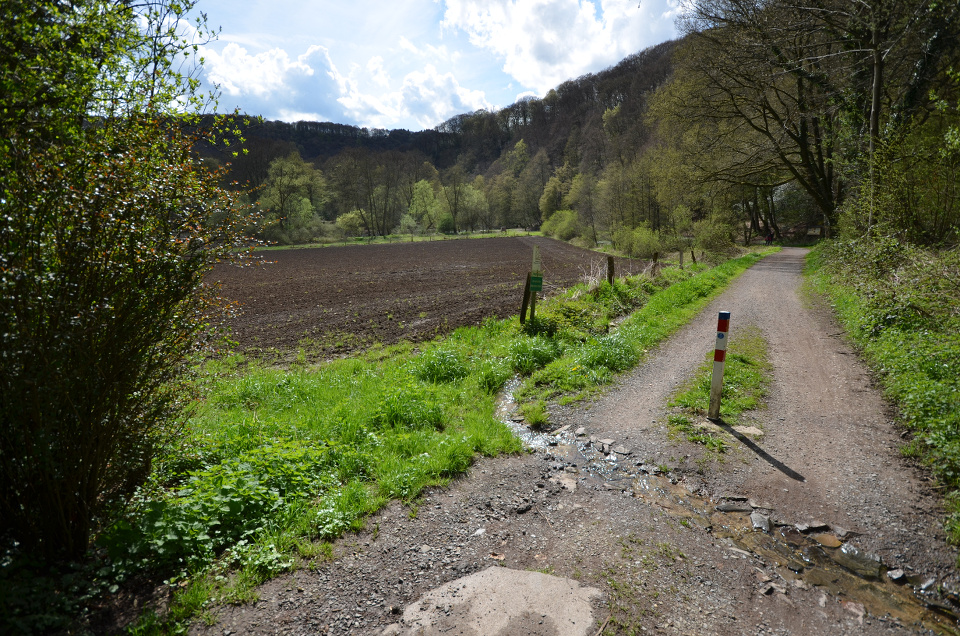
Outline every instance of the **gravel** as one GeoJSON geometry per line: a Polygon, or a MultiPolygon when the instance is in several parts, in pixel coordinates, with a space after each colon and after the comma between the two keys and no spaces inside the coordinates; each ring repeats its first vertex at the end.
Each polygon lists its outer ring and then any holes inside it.
{"type": "Polygon", "coordinates": [[[603,591],[594,615],[606,618],[606,633],[731,634],[850,634],[937,633],[942,623],[955,625],[956,551],[945,544],[939,500],[926,475],[899,456],[900,432],[868,372],[844,341],[828,310],[800,293],[803,250],[787,249],[756,264],[684,329],[648,357],[645,363],[592,403],[550,408],[552,426],[564,432],[526,455],[480,459],[463,478],[425,493],[412,507],[395,502],[369,519],[366,530],[337,541],[332,560],[314,562],[264,585],[255,604],[214,608],[215,624],[194,624],[191,634],[379,634],[400,617],[404,608],[435,587],[494,565],[573,578],[603,591]],[[731,311],[731,339],[739,326],[757,325],[769,342],[774,378],[768,405],[753,424],[765,433],[747,445],[736,439],[720,461],[697,445],[671,437],[665,425],[667,399],[712,349],[717,311],[731,311]],[[880,572],[902,570],[895,579],[884,575],[865,584],[840,566],[813,567],[811,560],[834,549],[822,547],[788,548],[783,540],[808,541],[813,534],[837,536],[851,553],[878,557],[880,572]],[[907,580],[931,582],[915,603],[907,580]]]}

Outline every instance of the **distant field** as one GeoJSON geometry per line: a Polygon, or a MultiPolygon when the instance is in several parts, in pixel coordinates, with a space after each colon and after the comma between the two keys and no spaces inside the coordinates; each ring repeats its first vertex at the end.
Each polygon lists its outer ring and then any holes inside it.
{"type": "MultiPolygon", "coordinates": [[[[264,253],[267,265],[241,268],[223,265],[211,277],[221,283],[223,296],[240,303],[240,312],[228,323],[241,351],[275,350],[283,357],[302,348],[312,357],[338,354],[377,343],[391,344],[402,340],[421,341],[466,325],[478,324],[488,317],[505,317],[519,313],[523,282],[531,264],[533,245],[540,246],[546,293],[575,284],[593,271],[605,271],[607,256],[544,237],[519,237],[280,250],[264,253]]],[[[644,261],[616,258],[617,275],[638,272],[646,265],[644,261]]]]}

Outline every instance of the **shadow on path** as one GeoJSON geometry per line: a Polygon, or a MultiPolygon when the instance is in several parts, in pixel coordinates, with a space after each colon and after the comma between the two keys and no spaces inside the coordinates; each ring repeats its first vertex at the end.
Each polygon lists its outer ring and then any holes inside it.
{"type": "Polygon", "coordinates": [[[806,478],[770,455],[747,436],[742,434],[721,419],[716,420],[711,420],[715,424],[733,436],[750,449],[758,456],[790,478],[800,482],[805,482],[806,478]]]}

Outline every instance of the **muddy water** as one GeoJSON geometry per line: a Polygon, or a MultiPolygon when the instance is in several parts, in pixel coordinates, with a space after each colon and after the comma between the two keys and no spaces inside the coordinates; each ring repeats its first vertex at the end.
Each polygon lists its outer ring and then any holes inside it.
{"type": "Polygon", "coordinates": [[[786,580],[817,587],[836,596],[842,596],[861,604],[868,613],[877,616],[891,615],[906,624],[920,624],[939,633],[958,634],[956,608],[933,590],[924,589],[923,577],[904,577],[896,583],[888,575],[888,570],[878,557],[862,552],[850,544],[844,543],[828,532],[817,534],[801,533],[794,525],[781,525],[762,532],[755,529],[749,512],[718,512],[716,503],[698,498],[681,486],[662,476],[642,474],[634,478],[634,495],[665,510],[671,515],[696,524],[722,539],[727,539],[737,548],[761,558],[764,562],[777,564],[779,574],[786,580]]]}
{"type": "MultiPolygon", "coordinates": [[[[499,418],[518,435],[529,448],[552,455],[583,476],[603,481],[630,482],[634,496],[662,509],[672,516],[705,529],[721,540],[770,564],[776,564],[778,573],[786,580],[800,586],[814,586],[835,596],[840,596],[862,605],[866,612],[875,616],[889,615],[905,624],[920,625],[937,633],[960,635],[958,627],[960,599],[942,596],[923,576],[908,576],[899,572],[890,572],[878,557],[862,552],[830,532],[828,528],[804,528],[805,533],[793,525],[771,524],[769,528],[757,529],[751,516],[756,507],[740,497],[717,502],[699,497],[653,467],[631,465],[615,453],[603,455],[592,442],[567,430],[556,435],[534,432],[517,420],[511,395],[516,386],[506,388],[502,395],[499,418]]],[[[776,585],[771,583],[771,591],[776,591],[776,585]]]]}

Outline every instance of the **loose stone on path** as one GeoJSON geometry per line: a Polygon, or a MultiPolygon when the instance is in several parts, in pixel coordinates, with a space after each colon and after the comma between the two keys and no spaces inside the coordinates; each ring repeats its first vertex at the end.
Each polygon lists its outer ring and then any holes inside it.
{"type": "Polygon", "coordinates": [[[406,606],[400,622],[389,626],[381,632],[381,636],[486,636],[496,634],[526,634],[542,636],[593,636],[596,623],[592,601],[602,594],[598,588],[580,586],[576,581],[537,572],[512,570],[504,567],[491,567],[478,573],[452,581],[423,595],[420,599],[406,606]]]}

